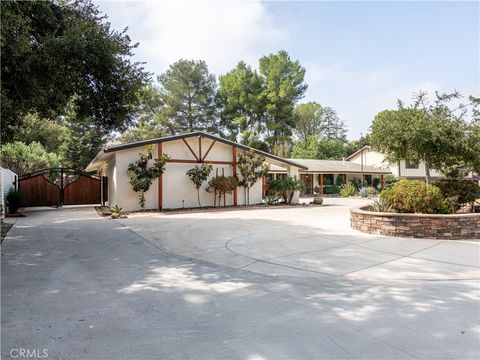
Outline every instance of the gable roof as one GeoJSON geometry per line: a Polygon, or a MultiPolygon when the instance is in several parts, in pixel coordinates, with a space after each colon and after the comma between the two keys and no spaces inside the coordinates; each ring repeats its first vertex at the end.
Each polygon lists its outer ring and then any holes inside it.
{"type": "Polygon", "coordinates": [[[293,166],[305,170],[308,168],[303,165],[289,159],[287,159],[244,145],[222,138],[218,136],[206,133],[202,131],[188,133],[168,136],[151,139],[124,144],[112,145],[106,147],[100,151],[87,167],[85,171],[89,171],[93,170],[93,165],[105,154],[112,153],[118,151],[154,144],[166,142],[193,137],[202,137],[217,141],[247,151],[252,150],[256,153],[265,157],[287,165],[293,166]]]}
{"type": "Polygon", "coordinates": [[[356,151],[347,157],[346,160],[348,161],[352,158],[353,158],[360,153],[366,150],[370,150],[371,148],[371,147],[367,145],[365,146],[364,146],[360,149],[356,151]]]}

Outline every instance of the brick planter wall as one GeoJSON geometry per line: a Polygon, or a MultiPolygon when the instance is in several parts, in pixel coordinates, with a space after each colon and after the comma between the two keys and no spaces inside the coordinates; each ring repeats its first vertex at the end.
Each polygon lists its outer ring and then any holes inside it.
{"type": "Polygon", "coordinates": [[[453,240],[462,239],[480,239],[480,213],[470,214],[457,214],[445,215],[423,214],[404,214],[373,212],[365,210],[365,208],[353,208],[350,210],[351,216],[351,228],[364,232],[389,236],[404,237],[427,238],[453,240]]]}

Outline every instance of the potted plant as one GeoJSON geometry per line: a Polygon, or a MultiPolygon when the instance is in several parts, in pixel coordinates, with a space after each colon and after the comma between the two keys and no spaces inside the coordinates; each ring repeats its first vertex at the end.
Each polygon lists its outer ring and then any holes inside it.
{"type": "Polygon", "coordinates": [[[11,188],[7,194],[6,198],[8,207],[8,212],[12,214],[16,214],[21,205],[21,201],[22,197],[21,193],[17,190],[13,188],[11,188]]]}
{"type": "Polygon", "coordinates": [[[111,212],[112,212],[111,217],[112,219],[116,219],[120,218],[124,216],[124,209],[118,206],[119,205],[114,205],[113,207],[112,205],[111,212]]]}

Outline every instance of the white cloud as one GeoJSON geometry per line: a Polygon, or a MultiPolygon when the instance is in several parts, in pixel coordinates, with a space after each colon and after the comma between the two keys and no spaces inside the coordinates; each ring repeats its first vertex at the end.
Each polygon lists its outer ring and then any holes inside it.
{"type": "Polygon", "coordinates": [[[210,70],[218,75],[231,69],[241,60],[256,66],[259,57],[269,52],[277,51],[288,37],[287,33],[275,26],[274,20],[260,1],[241,2],[237,1],[212,1],[141,2],[131,1],[129,2],[98,2],[102,10],[108,14],[114,28],[121,28],[129,26],[129,33],[134,41],[140,42],[140,46],[136,51],[137,57],[143,61],[148,61],[146,68],[158,74],[164,71],[168,65],[182,58],[206,60],[210,70]]]}

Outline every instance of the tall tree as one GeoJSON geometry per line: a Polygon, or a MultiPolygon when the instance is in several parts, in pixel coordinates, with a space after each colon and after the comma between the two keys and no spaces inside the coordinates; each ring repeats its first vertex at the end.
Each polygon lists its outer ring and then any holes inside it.
{"type": "Polygon", "coordinates": [[[305,70],[300,64],[298,60],[292,61],[287,52],[282,50],[277,53],[262,57],[259,61],[260,74],[263,78],[265,85],[263,93],[266,101],[266,141],[270,147],[270,151],[274,153],[278,152],[277,144],[290,140],[295,124],[293,117],[293,109],[298,100],[302,98],[307,88],[305,81],[304,83],[305,70]]]}
{"type": "Polygon", "coordinates": [[[346,143],[346,132],[347,132],[345,124],[338,116],[335,110],[329,107],[325,107],[323,110],[323,114],[322,118],[323,122],[323,133],[328,139],[335,140],[339,140],[346,143]]]}
{"type": "Polygon", "coordinates": [[[319,136],[324,130],[324,112],[322,108],[318,103],[314,102],[308,102],[299,104],[295,107],[293,115],[295,122],[295,133],[301,141],[306,141],[310,135],[314,135],[319,136]]]}
{"type": "Polygon", "coordinates": [[[222,122],[229,133],[231,139],[242,143],[247,146],[255,139],[262,129],[262,118],[264,113],[265,103],[263,93],[263,82],[257,72],[243,62],[239,62],[235,68],[226,74],[219,77],[219,84],[218,95],[222,108],[220,116],[222,122]]]}
{"type": "Polygon", "coordinates": [[[386,153],[388,160],[393,161],[409,159],[425,162],[426,170],[426,182],[430,182],[430,169],[433,167],[438,169],[446,175],[460,177],[471,171],[480,171],[480,155],[478,142],[479,138],[478,126],[474,122],[470,123],[466,118],[465,106],[455,107],[448,107],[450,101],[461,97],[457,92],[451,94],[437,95],[433,104],[429,104],[425,92],[417,95],[413,104],[407,107],[400,100],[398,110],[385,110],[377,115],[371,125],[371,138],[373,146],[386,153]]]}
{"type": "Polygon", "coordinates": [[[220,133],[217,114],[216,87],[216,80],[214,75],[209,73],[207,65],[204,61],[184,60],[180,60],[169,66],[168,70],[159,76],[158,80],[161,86],[160,91],[160,99],[163,105],[159,120],[162,125],[172,134],[190,132],[201,130],[213,133],[220,133]]]}
{"type": "Polygon", "coordinates": [[[1,1],[1,71],[2,137],[5,142],[11,140],[18,129],[22,127],[22,120],[27,113],[36,112],[42,117],[53,118],[62,114],[70,98],[74,95],[80,118],[91,118],[97,126],[107,130],[121,130],[132,120],[134,107],[137,102],[136,93],[148,80],[148,76],[139,63],[131,62],[132,50],[139,44],[132,44],[125,30],[121,32],[113,30],[95,5],[89,0],[59,1],[10,1],[1,1]]]}
{"type": "Polygon", "coordinates": [[[315,135],[311,135],[305,140],[297,141],[294,145],[292,151],[292,158],[303,159],[315,159],[338,160],[343,159],[346,155],[346,149],[342,141],[338,140],[329,139],[325,137],[320,137],[315,135]]]}

